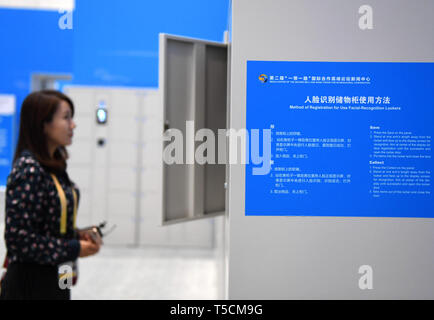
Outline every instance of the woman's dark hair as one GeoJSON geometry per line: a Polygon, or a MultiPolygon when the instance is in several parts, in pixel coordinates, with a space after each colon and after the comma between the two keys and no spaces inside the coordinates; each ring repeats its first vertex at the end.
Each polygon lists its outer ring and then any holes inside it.
{"type": "Polygon", "coordinates": [[[28,95],[23,102],[21,110],[19,135],[14,157],[13,162],[17,160],[23,150],[27,150],[31,151],[38,161],[46,168],[50,171],[56,173],[60,173],[66,171],[66,162],[68,155],[66,148],[62,146],[57,148],[52,158],[50,157],[47,145],[47,140],[44,131],[44,124],[51,122],[55,113],[59,107],[61,101],[67,102],[71,109],[72,117],[74,114],[74,107],[71,99],[62,93],[54,90],[41,90],[43,91],[34,92],[28,95]]]}

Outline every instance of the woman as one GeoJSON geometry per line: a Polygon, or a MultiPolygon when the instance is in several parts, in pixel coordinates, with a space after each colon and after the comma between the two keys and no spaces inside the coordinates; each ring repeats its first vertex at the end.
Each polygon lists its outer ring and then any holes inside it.
{"type": "MultiPolygon", "coordinates": [[[[70,299],[70,287],[61,285],[65,279],[59,275],[59,268],[64,272],[66,263],[76,261],[78,257],[84,257],[96,254],[99,250],[101,244],[93,242],[89,234],[85,232],[78,232],[75,228],[75,219],[79,198],[78,190],[66,172],[68,153],[64,147],[72,143],[73,131],[76,126],[73,120],[74,108],[72,101],[62,93],[50,90],[31,93],[24,101],[21,110],[19,137],[15,153],[13,168],[7,180],[6,197],[6,210],[5,239],[9,264],[1,288],[1,298],[6,299],[70,299]]],[[[71,277],[70,272],[64,276],[71,277]]]]}

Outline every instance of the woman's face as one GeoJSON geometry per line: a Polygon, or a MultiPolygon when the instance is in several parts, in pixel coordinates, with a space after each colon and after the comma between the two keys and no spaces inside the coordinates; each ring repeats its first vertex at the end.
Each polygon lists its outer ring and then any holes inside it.
{"type": "Polygon", "coordinates": [[[72,112],[70,107],[67,102],[62,100],[57,110],[53,116],[53,118],[51,122],[44,124],[44,132],[47,138],[47,144],[57,148],[57,147],[70,145],[72,143],[73,131],[76,125],[72,118],[72,112]]]}

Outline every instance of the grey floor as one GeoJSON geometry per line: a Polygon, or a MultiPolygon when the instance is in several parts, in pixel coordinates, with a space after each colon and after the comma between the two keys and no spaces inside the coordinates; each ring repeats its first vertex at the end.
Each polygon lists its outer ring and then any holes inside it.
{"type": "Polygon", "coordinates": [[[217,265],[214,251],[205,249],[136,248],[106,248],[101,249],[97,256],[80,259],[79,272],[79,281],[72,291],[72,300],[111,299],[143,299],[147,300],[160,299],[217,299],[217,265]]]}

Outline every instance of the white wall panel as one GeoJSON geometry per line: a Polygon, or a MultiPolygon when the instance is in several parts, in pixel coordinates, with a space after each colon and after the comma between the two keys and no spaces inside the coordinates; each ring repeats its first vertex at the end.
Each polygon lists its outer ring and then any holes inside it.
{"type": "Polygon", "coordinates": [[[94,167],[92,173],[92,190],[90,194],[91,198],[91,208],[92,218],[94,221],[94,223],[99,223],[107,219],[107,175],[106,168],[102,167],[94,167]]]}
{"type": "Polygon", "coordinates": [[[152,141],[148,142],[145,142],[142,149],[142,164],[147,166],[151,165],[155,167],[156,166],[162,166],[161,161],[162,163],[162,154],[163,146],[161,141],[152,141]]]}
{"type": "Polygon", "coordinates": [[[73,88],[69,87],[65,89],[65,94],[73,96],[73,100],[75,112],[74,117],[82,117],[86,116],[94,115],[95,106],[94,105],[94,94],[91,90],[78,88],[73,88]]]}
{"type": "Polygon", "coordinates": [[[116,215],[119,216],[125,215],[126,216],[135,216],[136,210],[136,205],[137,197],[135,191],[109,191],[108,196],[108,209],[107,211],[109,218],[116,215]]]}
{"type": "Polygon", "coordinates": [[[110,178],[108,181],[109,186],[109,190],[128,190],[135,191],[137,186],[136,184],[137,182],[138,176],[140,173],[140,169],[136,167],[125,166],[114,166],[110,168],[110,178]]]}
{"type": "Polygon", "coordinates": [[[135,229],[136,209],[137,197],[134,191],[108,191],[108,203],[107,218],[111,225],[116,224],[116,232],[114,232],[110,235],[116,235],[113,237],[111,236],[107,238],[107,243],[129,245],[133,245],[135,241],[135,229]]]}
{"type": "Polygon", "coordinates": [[[162,120],[163,118],[163,113],[162,115],[160,96],[158,91],[154,91],[156,92],[148,92],[145,99],[143,111],[143,115],[147,117],[154,118],[162,120]]]}
{"type": "Polygon", "coordinates": [[[130,118],[133,118],[139,114],[140,114],[140,108],[143,108],[142,103],[144,99],[145,93],[143,90],[121,89],[113,89],[112,94],[111,106],[117,106],[110,111],[115,120],[121,117],[126,116],[130,118]]]}
{"type": "Polygon", "coordinates": [[[137,141],[139,138],[139,130],[140,122],[139,124],[140,119],[136,116],[126,117],[127,116],[118,117],[110,120],[110,137],[114,140],[128,140],[137,141]]]}
{"type": "Polygon", "coordinates": [[[84,165],[91,166],[93,159],[93,149],[96,144],[93,140],[82,138],[77,140],[74,136],[72,145],[68,146],[67,149],[69,156],[69,163],[77,165],[84,165]]]}
{"type": "Polygon", "coordinates": [[[161,137],[164,130],[163,123],[162,119],[159,119],[155,117],[151,116],[146,117],[145,115],[143,123],[144,131],[144,136],[146,140],[152,141],[156,141],[161,137]]]}
{"type": "Polygon", "coordinates": [[[138,154],[140,145],[137,141],[129,140],[124,141],[112,140],[110,143],[109,154],[110,158],[110,162],[112,166],[117,166],[121,165],[128,166],[132,167],[137,166],[138,154]]]}
{"type": "Polygon", "coordinates": [[[77,126],[74,131],[74,135],[73,140],[80,139],[88,139],[92,136],[92,132],[95,120],[95,114],[81,114],[79,113],[74,115],[74,122],[75,120],[77,126]],[[80,119],[79,123],[76,122],[77,117],[80,119]]]}
{"type": "MultiPolygon", "coordinates": [[[[230,165],[228,218],[229,222],[229,258],[228,299],[434,299],[434,290],[433,219],[392,218],[312,217],[245,216],[245,165],[230,165]],[[366,264],[373,266],[373,290],[360,290],[358,282],[362,275],[358,273],[359,266],[366,264]]],[[[432,16],[434,1],[372,0],[366,3],[356,0],[329,0],[325,1],[307,0],[234,0],[233,11],[230,127],[237,130],[246,126],[246,64],[247,60],[272,61],[349,61],[372,62],[434,62],[434,32],[432,16]],[[359,6],[369,4],[373,8],[374,30],[359,30],[359,6]]]]}
{"type": "Polygon", "coordinates": [[[112,232],[108,237],[103,240],[106,245],[123,245],[123,246],[127,245],[132,246],[130,245],[135,245],[135,232],[133,231],[135,228],[135,215],[124,214],[126,215],[111,215],[109,221],[111,225],[116,225],[115,231],[112,232]]]}
{"type": "Polygon", "coordinates": [[[80,194],[80,201],[77,213],[77,221],[76,223],[78,228],[82,228],[90,226],[94,224],[92,217],[91,206],[90,207],[91,201],[91,197],[90,190],[86,188],[81,187],[79,188],[80,194]]]}
{"type": "Polygon", "coordinates": [[[85,166],[69,165],[68,168],[68,173],[72,181],[78,185],[80,190],[85,188],[86,189],[90,189],[92,185],[91,176],[91,169],[89,166],[85,166]]]}

